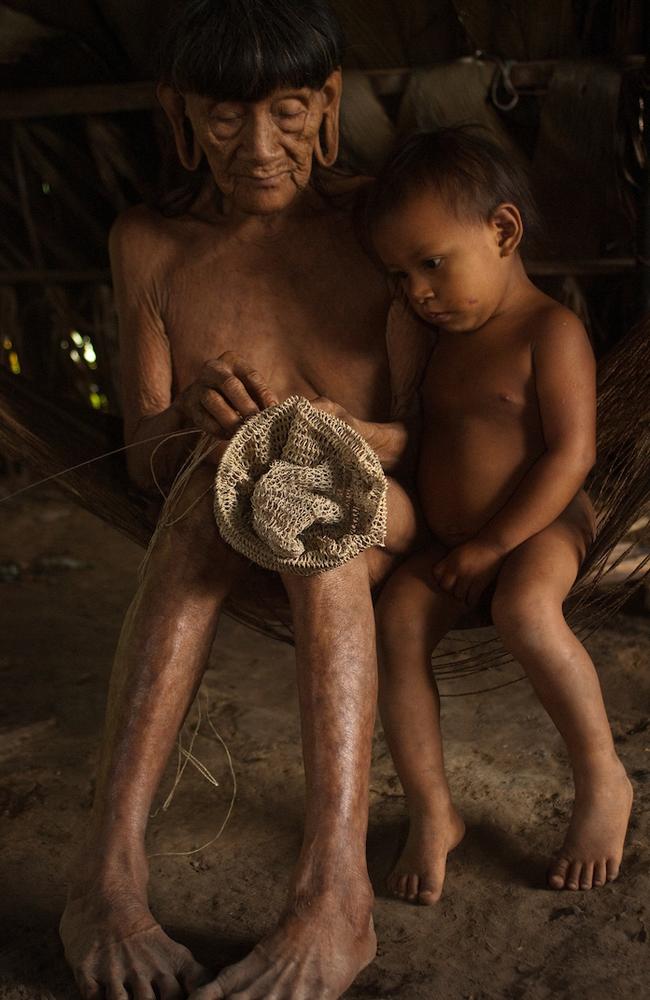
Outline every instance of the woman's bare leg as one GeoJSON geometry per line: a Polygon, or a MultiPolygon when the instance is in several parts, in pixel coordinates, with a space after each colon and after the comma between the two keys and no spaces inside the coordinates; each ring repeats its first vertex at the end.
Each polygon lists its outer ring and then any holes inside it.
{"type": "Polygon", "coordinates": [[[588,653],[565,622],[562,606],[578,572],[584,548],[577,525],[570,516],[565,516],[520,546],[506,560],[500,572],[492,608],[493,620],[505,645],[524,668],[538,696],[566,743],[573,771],[575,790],[574,811],[564,843],[551,863],[548,875],[549,886],[556,889],[591,889],[617,877],[632,801],[632,790],[621,762],[616,754],[595,667],[588,653]]]}
{"type": "MultiPolygon", "coordinates": [[[[166,936],[148,909],[144,836],[151,804],[176,737],[201,681],[217,625],[221,605],[244,563],[219,540],[208,496],[174,527],[162,531],[152,552],[145,576],[127,613],[120,638],[110,685],[107,715],[96,792],[89,830],[72,870],[70,891],[60,930],[67,957],[84,998],[88,1000],[123,1000],[155,995],[162,1000],[179,1000],[207,977],[188,951],[166,936]]],[[[180,504],[181,511],[210,484],[214,470],[199,469],[180,504]]]]}
{"type": "Polygon", "coordinates": [[[398,897],[430,906],[440,897],[444,880],[447,854],[461,841],[465,826],[453,804],[444,769],[439,696],[431,668],[431,652],[457,619],[463,608],[453,598],[434,592],[431,586],[431,568],[444,552],[429,548],[411,557],[390,579],[383,590],[377,609],[380,672],[379,703],[384,732],[406,796],[410,820],[406,846],[388,881],[388,887],[398,897]]]}
{"type": "Polygon", "coordinates": [[[347,989],[359,971],[375,957],[376,942],[372,921],[373,894],[366,867],[366,841],[370,758],[377,697],[377,666],[374,614],[370,588],[381,583],[413,543],[418,532],[418,519],[408,494],[396,483],[389,481],[387,548],[372,549],[338,569],[308,577],[286,575],[283,580],[290,601],[294,628],[306,791],[305,824],[301,854],[291,881],[288,902],[278,926],[242,961],[223,970],[214,982],[199,989],[191,1000],[221,1000],[235,996],[239,1000],[335,1000],[347,989]]]}
{"type": "Polygon", "coordinates": [[[306,809],[302,851],[291,882],[287,906],[278,925],[244,960],[223,970],[214,982],[198,990],[191,1000],[221,1000],[230,996],[248,1000],[270,996],[277,1000],[335,1000],[346,990],[361,969],[373,959],[377,948],[372,922],[373,895],[366,868],[365,845],[368,816],[368,788],[371,745],[376,703],[376,656],[373,612],[367,566],[362,556],[339,568],[312,577],[285,577],[293,617],[306,789],[306,809]]]}

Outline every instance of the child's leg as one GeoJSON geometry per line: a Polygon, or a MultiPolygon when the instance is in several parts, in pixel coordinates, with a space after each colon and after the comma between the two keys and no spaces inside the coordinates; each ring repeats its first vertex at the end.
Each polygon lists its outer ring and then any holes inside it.
{"type": "Polygon", "coordinates": [[[432,591],[430,571],[436,560],[436,551],[430,548],[410,558],[387,582],[377,608],[379,659],[379,704],[385,735],[407,799],[410,821],[408,841],[399,861],[388,880],[388,887],[397,896],[425,904],[433,904],[441,895],[447,855],[462,839],[465,825],[453,805],[444,771],[439,712],[439,698],[431,667],[431,651],[453,624],[463,608],[452,598],[432,591]]]}
{"type": "Polygon", "coordinates": [[[588,653],[565,622],[561,606],[577,575],[585,544],[574,515],[567,511],[558,521],[517,548],[502,565],[492,605],[493,621],[505,645],[526,671],[538,696],[566,743],[574,775],[575,800],[572,818],[563,846],[549,866],[548,879],[551,888],[591,889],[617,877],[631,807],[632,791],[622,764],[616,754],[596,672],[588,653]]]}

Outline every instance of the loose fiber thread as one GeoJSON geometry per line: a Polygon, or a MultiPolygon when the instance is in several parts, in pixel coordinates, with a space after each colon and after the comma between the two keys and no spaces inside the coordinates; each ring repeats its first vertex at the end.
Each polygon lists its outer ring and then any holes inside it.
{"type": "MultiPolygon", "coordinates": [[[[167,811],[171,804],[188,763],[191,763],[208,782],[215,787],[219,787],[219,783],[211,772],[192,752],[195,740],[199,734],[203,718],[201,710],[201,689],[196,698],[197,712],[197,721],[187,749],[182,746],[182,729],[178,739],[178,757],[176,774],[170,791],[159,809],[152,814],[153,818],[161,811],[167,811]]],[[[187,857],[201,852],[214,845],[224,832],[234,809],[238,790],[237,781],[231,754],[227,745],[214,725],[210,713],[208,696],[206,691],[205,717],[214,735],[224,750],[228,764],[232,783],[232,792],[228,810],[215,836],[199,847],[185,851],[158,852],[148,855],[149,859],[163,857],[187,857]]]]}
{"type": "MultiPolygon", "coordinates": [[[[170,521],[165,516],[182,496],[188,481],[195,470],[220,443],[197,428],[157,435],[112,450],[29,484],[0,499],[1,503],[93,463],[142,445],[157,442],[150,456],[150,468],[153,480],[158,491],[165,500],[161,514],[139,570],[140,580],[144,574],[152,548],[162,529],[177,523],[213,488],[212,484],[180,514],[170,521]],[[154,459],[160,448],[171,439],[191,434],[202,434],[198,444],[183,464],[173,482],[168,495],[164,493],[155,471],[154,459]]],[[[193,753],[194,743],[200,731],[203,716],[201,710],[201,690],[196,699],[198,718],[187,749],[182,744],[182,728],[178,738],[178,756],[176,773],[172,787],[160,808],[152,814],[152,818],[158,815],[161,808],[164,813],[169,809],[188,763],[192,764],[205,779],[216,788],[220,785],[207,767],[193,753]]],[[[237,794],[237,781],[230,750],[211,720],[208,698],[206,694],[206,719],[214,735],[223,748],[228,762],[232,783],[232,795],[226,815],[215,837],[200,847],[188,851],[162,852],[153,854],[148,857],[190,856],[211,847],[221,836],[233,812],[237,794]]]]}

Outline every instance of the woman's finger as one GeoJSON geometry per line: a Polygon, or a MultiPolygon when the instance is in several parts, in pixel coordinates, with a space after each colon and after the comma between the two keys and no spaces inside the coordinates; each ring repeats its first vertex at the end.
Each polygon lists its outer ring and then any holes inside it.
{"type": "Polygon", "coordinates": [[[268,386],[266,382],[259,372],[242,362],[238,362],[234,369],[235,373],[242,381],[248,392],[257,402],[262,409],[270,406],[277,405],[278,401],[275,395],[268,386]]]}
{"type": "Polygon", "coordinates": [[[242,416],[220,393],[213,389],[204,387],[200,393],[200,402],[202,410],[217,423],[224,434],[231,436],[241,426],[242,416]]]}
{"type": "Polygon", "coordinates": [[[212,387],[218,389],[244,417],[252,416],[261,409],[277,403],[277,399],[268,387],[265,380],[258,371],[232,351],[226,351],[217,359],[206,364],[200,379],[212,387]]]}
{"type": "Polygon", "coordinates": [[[239,377],[233,370],[233,362],[227,353],[218,359],[206,362],[201,371],[198,381],[198,385],[217,392],[226,400],[237,413],[243,417],[249,417],[259,412],[259,406],[249,393],[239,377]]]}

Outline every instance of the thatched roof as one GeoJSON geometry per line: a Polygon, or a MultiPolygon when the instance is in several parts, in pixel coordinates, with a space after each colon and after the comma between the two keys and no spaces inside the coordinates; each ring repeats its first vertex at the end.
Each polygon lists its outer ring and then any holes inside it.
{"type": "MultiPolygon", "coordinates": [[[[348,43],[346,65],[365,69],[425,65],[454,58],[480,50],[512,60],[540,60],[594,55],[619,57],[645,51],[647,26],[644,0],[618,0],[605,4],[595,0],[380,0],[330,0],[344,27],[348,43]]],[[[63,4],[48,0],[8,0],[0,4],[0,85],[11,86],[124,81],[148,79],[155,75],[155,44],[161,23],[174,0],[68,0],[63,4]]]]}

